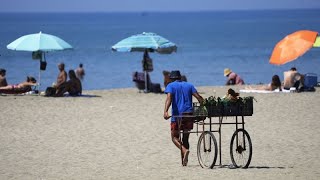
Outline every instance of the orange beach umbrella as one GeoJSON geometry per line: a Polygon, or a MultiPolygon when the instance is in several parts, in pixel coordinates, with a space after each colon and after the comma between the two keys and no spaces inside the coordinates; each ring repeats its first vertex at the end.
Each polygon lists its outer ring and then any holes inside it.
{"type": "Polygon", "coordinates": [[[312,48],[315,42],[318,32],[311,31],[307,30],[300,30],[286,36],[286,37],[276,44],[273,51],[269,62],[270,64],[281,65],[292,61],[296,59],[300,56],[301,56],[310,49],[312,48]]]}

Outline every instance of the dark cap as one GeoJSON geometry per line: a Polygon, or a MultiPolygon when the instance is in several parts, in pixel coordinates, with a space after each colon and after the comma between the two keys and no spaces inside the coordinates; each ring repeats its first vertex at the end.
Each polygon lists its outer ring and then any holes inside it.
{"type": "Polygon", "coordinates": [[[6,70],[1,68],[0,69],[0,73],[6,73],[6,70]]]}
{"type": "Polygon", "coordinates": [[[176,70],[175,71],[171,71],[170,75],[170,79],[180,79],[181,77],[180,71],[176,70]]]}

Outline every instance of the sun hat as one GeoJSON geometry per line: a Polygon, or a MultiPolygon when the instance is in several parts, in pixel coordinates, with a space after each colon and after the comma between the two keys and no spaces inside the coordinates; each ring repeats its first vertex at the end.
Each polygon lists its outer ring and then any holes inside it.
{"type": "Polygon", "coordinates": [[[224,76],[227,76],[232,72],[231,69],[227,68],[225,68],[224,71],[224,76]]]}
{"type": "Polygon", "coordinates": [[[181,77],[180,71],[176,70],[172,71],[171,71],[170,75],[170,79],[180,79],[181,77]]]}

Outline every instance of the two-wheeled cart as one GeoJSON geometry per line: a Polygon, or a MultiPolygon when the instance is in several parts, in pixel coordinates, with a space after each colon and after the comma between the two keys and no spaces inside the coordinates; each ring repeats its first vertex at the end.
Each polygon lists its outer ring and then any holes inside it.
{"type": "Polygon", "coordinates": [[[230,145],[230,155],[232,163],[234,168],[247,168],[251,162],[252,154],[252,144],[251,139],[249,133],[245,129],[244,116],[252,116],[253,112],[253,103],[252,99],[246,104],[225,106],[221,107],[222,105],[215,106],[209,107],[211,106],[206,107],[207,113],[203,114],[199,113],[199,108],[203,108],[198,103],[194,103],[194,115],[183,115],[177,116],[178,127],[180,128],[183,122],[193,120],[196,126],[192,131],[185,132],[185,131],[179,129],[180,134],[180,142],[183,133],[201,133],[198,140],[197,147],[197,155],[200,166],[204,168],[213,168],[216,164],[217,158],[219,153],[219,166],[222,166],[222,162],[221,137],[221,133],[222,125],[235,125],[235,130],[231,138],[230,145]],[[234,117],[235,122],[224,122],[223,120],[228,117],[234,117]],[[214,134],[218,133],[219,143],[217,143],[217,140],[214,134]],[[218,122],[213,120],[218,119],[218,122]]]}

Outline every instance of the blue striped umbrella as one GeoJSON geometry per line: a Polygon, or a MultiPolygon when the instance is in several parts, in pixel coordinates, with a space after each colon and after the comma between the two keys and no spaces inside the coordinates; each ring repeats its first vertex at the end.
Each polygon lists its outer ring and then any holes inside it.
{"type": "MultiPolygon", "coordinates": [[[[154,33],[148,32],[143,32],[143,33],[131,36],[127,38],[122,40],[113,46],[112,45],[112,49],[113,51],[122,52],[132,52],[136,51],[141,52],[145,52],[146,54],[144,55],[148,56],[148,52],[157,52],[161,54],[169,54],[177,51],[177,46],[172,42],[154,33]]],[[[145,73],[145,92],[148,92],[147,87],[147,76],[148,72],[146,70],[145,73]]]]}
{"type": "Polygon", "coordinates": [[[144,52],[146,49],[150,52],[157,52],[161,54],[169,54],[177,51],[177,46],[172,42],[154,33],[148,32],[144,32],[141,34],[134,35],[122,40],[113,46],[112,45],[112,49],[113,51],[122,52],[130,52],[137,51],[144,52]]]}

